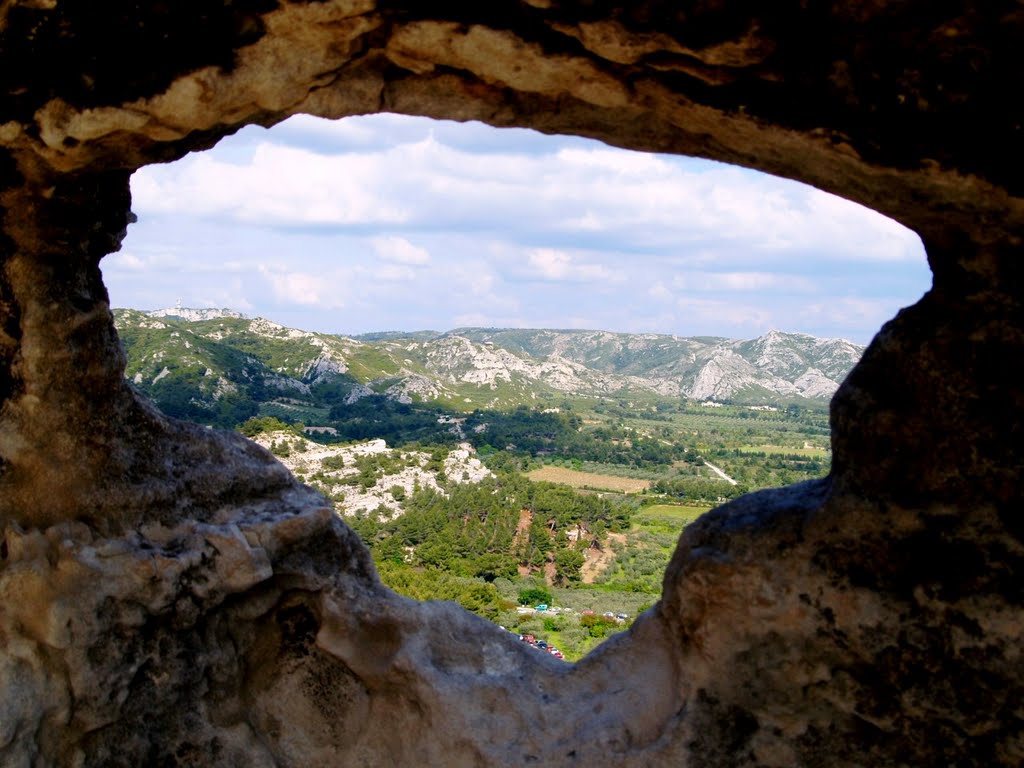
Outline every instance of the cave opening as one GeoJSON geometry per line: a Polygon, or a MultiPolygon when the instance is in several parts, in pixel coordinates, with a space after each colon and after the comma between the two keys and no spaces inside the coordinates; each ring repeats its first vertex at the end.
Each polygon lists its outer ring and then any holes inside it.
{"type": "MultiPolygon", "coordinates": [[[[776,330],[852,336],[866,342],[884,318],[917,298],[928,275],[920,239],[893,221],[811,187],[710,161],[626,151],[584,139],[386,114],[332,121],[298,115],[270,130],[252,127],[171,165],[145,167],[133,176],[134,222],[120,250],[102,264],[128,353],[127,378],[172,416],[226,428],[243,428],[333,502],[373,551],[386,584],[421,599],[446,597],[531,637],[564,638],[565,615],[532,611],[535,604],[554,601],[550,588],[608,584],[640,594],[615,604],[573,596],[566,614],[611,616],[619,626],[660,597],[662,575],[682,524],[696,514],[749,490],[793,483],[827,473],[830,459],[826,401],[855,356],[797,390],[767,391],[753,400],[728,382],[700,390],[696,381],[645,393],[549,388],[537,377],[544,412],[575,408],[574,424],[616,419],[626,432],[610,441],[676,440],[682,427],[641,420],[673,409],[649,396],[726,408],[721,422],[809,406],[818,415],[780,441],[777,424],[725,428],[726,439],[693,441],[687,448],[691,475],[658,473],[635,463],[587,462],[544,448],[520,465],[540,482],[604,483],[607,496],[653,491],[666,517],[637,516],[640,522],[603,538],[577,523],[569,532],[584,560],[569,582],[551,554],[539,566],[518,550],[518,570],[502,569],[499,553],[455,565],[435,553],[422,563],[420,552],[437,545],[410,538],[401,546],[379,546],[389,516],[401,514],[414,490],[409,477],[385,474],[375,483],[387,492],[357,495],[341,466],[368,459],[356,452],[321,456],[318,444],[384,438],[397,462],[417,463],[408,435],[362,424],[375,407],[393,420],[435,397],[446,406],[429,415],[451,431],[480,409],[510,409],[538,398],[507,369],[489,378],[448,366],[441,388],[403,389],[392,380],[424,373],[423,360],[373,375],[352,347],[338,352],[344,384],[333,394],[321,378],[322,357],[288,359],[246,338],[247,351],[281,375],[270,383],[242,377],[224,361],[236,352],[208,347],[238,331],[234,324],[256,318],[271,345],[292,338],[355,337],[357,344],[410,339],[415,347],[436,335],[466,336],[482,354],[495,342],[479,329],[566,329],[653,338],[770,336],[776,330]],[[482,606],[466,583],[418,581],[395,564],[440,568],[497,587],[491,603],[482,606]],[[259,436],[249,422],[268,417],[306,427],[303,434],[259,436]],[[696,497],[697,507],[678,506],[697,483],[730,483],[696,497]],[[342,400],[368,396],[338,434],[342,400]],[[156,311],[149,320],[123,309],[156,311]],[[756,464],[790,464],[770,473],[756,464]],[[513,612],[524,593],[537,597],[513,612]],[[158,328],[178,341],[160,342],[158,328]],[[483,392],[458,392],[466,383],[483,392]]],[[[481,462],[449,470],[476,477],[481,462]]],[[[512,545],[521,549],[525,530],[520,519],[512,545]]],[[[592,627],[594,639],[622,627],[592,627]]],[[[565,535],[551,519],[548,533],[565,535]]],[[[444,491],[425,473],[425,485],[444,491]]]]}

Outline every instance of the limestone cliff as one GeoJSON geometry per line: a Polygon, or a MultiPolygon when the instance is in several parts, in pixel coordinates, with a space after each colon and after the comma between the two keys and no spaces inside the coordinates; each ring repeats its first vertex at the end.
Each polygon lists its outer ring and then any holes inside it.
{"type": "Polygon", "coordinates": [[[278,2],[83,3],[6,0],[0,3],[0,667],[0,761],[5,765],[939,765],[1016,765],[1024,761],[1021,646],[1024,569],[1022,414],[1024,170],[1021,148],[1024,14],[1017,2],[750,3],[739,0],[619,3],[531,0],[486,3],[278,2]],[[448,604],[413,604],[382,589],[364,550],[315,493],[297,484],[268,454],[235,437],[169,421],[140,402],[122,380],[124,367],[98,265],[118,245],[131,218],[128,179],[135,168],[209,146],[246,123],[271,125],[298,111],[334,118],[382,110],[580,134],[631,148],[700,155],[802,180],[889,214],[921,234],[935,278],[932,291],[885,326],[832,401],[833,473],[827,480],[743,498],[707,516],[681,539],[660,602],[625,635],[573,668],[532,653],[448,604]]]}

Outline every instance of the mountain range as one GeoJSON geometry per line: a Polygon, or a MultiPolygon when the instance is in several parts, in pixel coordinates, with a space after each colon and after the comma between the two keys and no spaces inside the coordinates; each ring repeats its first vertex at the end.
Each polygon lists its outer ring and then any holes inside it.
{"type": "Polygon", "coordinates": [[[464,411],[478,407],[503,408],[569,397],[682,398],[756,404],[828,400],[865,349],[849,341],[773,331],[750,340],[594,331],[462,328],[444,332],[386,332],[349,337],[294,329],[229,310],[175,308],[155,311],[115,310],[115,320],[127,357],[126,375],[142,392],[157,395],[176,382],[190,390],[190,399],[209,403],[243,394],[257,400],[308,401],[317,386],[329,383],[351,403],[374,393],[398,402],[435,401],[464,411]]]}

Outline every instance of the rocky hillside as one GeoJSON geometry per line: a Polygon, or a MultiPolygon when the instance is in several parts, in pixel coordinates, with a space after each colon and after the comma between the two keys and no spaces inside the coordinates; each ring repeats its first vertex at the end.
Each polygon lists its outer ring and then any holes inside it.
{"type": "Polygon", "coordinates": [[[390,449],[384,440],[377,439],[345,446],[324,445],[282,430],[257,434],[252,439],[269,450],[302,481],[316,488],[333,501],[341,514],[349,516],[364,512],[376,512],[383,521],[404,513],[404,501],[418,489],[429,489],[446,496],[444,486],[448,483],[477,483],[493,475],[473,454],[472,448],[468,444],[452,450],[438,448],[432,452],[390,449]]]}
{"type": "Polygon", "coordinates": [[[669,395],[701,399],[761,400],[772,396],[828,399],[864,351],[863,347],[841,339],[820,339],[804,334],[783,333],[775,330],[753,340],[740,341],[715,337],[683,337],[653,334],[629,334],[589,331],[459,329],[450,333],[526,356],[578,364],[590,371],[625,379],[631,385],[669,395]]]}
{"type": "Polygon", "coordinates": [[[446,333],[374,334],[353,338],[290,329],[261,318],[249,319],[234,311],[177,309],[148,312],[120,309],[114,314],[128,359],[127,377],[171,413],[204,407],[224,424],[244,420],[253,403],[278,402],[282,408],[311,408],[322,407],[328,389],[331,403],[352,403],[375,394],[396,402],[436,401],[465,411],[477,407],[499,408],[563,397],[653,397],[728,400],[751,403],[828,399],[864,349],[847,341],[774,331],[752,340],[602,332],[463,328],[446,333]]]}

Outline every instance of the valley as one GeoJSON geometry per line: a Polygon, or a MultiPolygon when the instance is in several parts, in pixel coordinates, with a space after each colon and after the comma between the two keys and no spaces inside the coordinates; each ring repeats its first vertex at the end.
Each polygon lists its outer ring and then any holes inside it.
{"type": "Polygon", "coordinates": [[[228,310],[117,311],[115,316],[127,358],[126,378],[169,415],[221,428],[238,429],[272,452],[304,482],[318,489],[366,542],[386,585],[417,599],[451,599],[511,630],[556,646],[569,661],[578,658],[658,599],[664,570],[682,528],[715,505],[753,490],[821,477],[830,467],[827,399],[862,350],[847,342],[774,332],[750,341],[577,331],[466,329],[440,333],[372,334],[354,338],[300,331],[228,310]]]}

